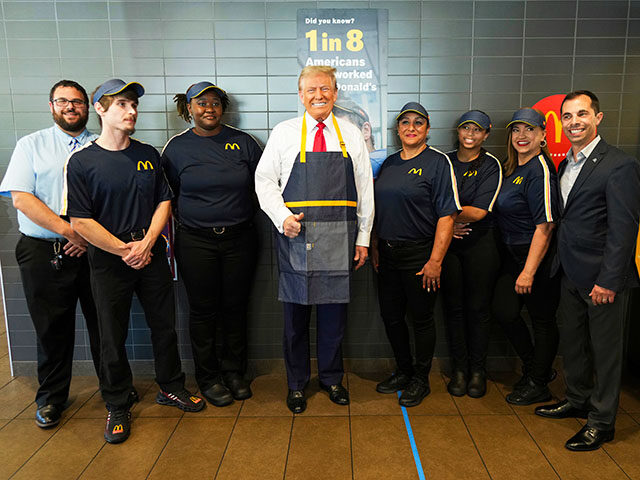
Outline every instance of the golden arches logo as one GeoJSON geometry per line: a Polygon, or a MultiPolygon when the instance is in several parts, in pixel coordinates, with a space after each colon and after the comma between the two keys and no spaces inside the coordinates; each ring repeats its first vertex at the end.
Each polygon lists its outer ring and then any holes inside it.
{"type": "Polygon", "coordinates": [[[464,176],[470,177],[473,176],[477,176],[477,170],[469,170],[462,175],[464,176]]]}
{"type": "Polygon", "coordinates": [[[114,434],[123,433],[123,426],[122,424],[118,424],[114,426],[112,432],[114,434]]]}
{"type": "Polygon", "coordinates": [[[240,148],[238,144],[236,143],[230,144],[232,143],[226,143],[225,146],[225,150],[229,149],[234,150],[240,150],[240,148]]]}
{"type": "Polygon", "coordinates": [[[153,170],[154,168],[151,162],[147,160],[148,161],[138,161],[137,168],[138,171],[145,170],[153,170]]]}
{"type": "Polygon", "coordinates": [[[416,174],[421,176],[422,172],[422,171],[421,167],[420,169],[413,168],[408,171],[408,174],[416,174]]]}
{"type": "Polygon", "coordinates": [[[561,143],[562,133],[562,125],[555,111],[549,110],[545,115],[545,119],[547,123],[547,130],[549,130],[549,126],[552,125],[554,126],[554,143],[561,143]],[[553,122],[551,125],[549,121],[550,117],[553,117],[553,122]]]}
{"type": "Polygon", "coordinates": [[[523,182],[523,177],[521,176],[517,176],[513,181],[513,183],[519,185],[523,182]]]}

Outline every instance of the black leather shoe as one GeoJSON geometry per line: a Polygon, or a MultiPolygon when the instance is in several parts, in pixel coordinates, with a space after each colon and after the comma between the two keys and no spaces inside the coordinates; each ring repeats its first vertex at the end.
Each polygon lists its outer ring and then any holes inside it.
{"type": "Polygon", "coordinates": [[[558,403],[548,405],[540,406],[535,409],[535,414],[543,417],[556,419],[571,418],[579,418],[588,419],[588,411],[586,410],[574,407],[565,399],[558,403]]]}
{"type": "Polygon", "coordinates": [[[345,387],[341,383],[328,386],[320,382],[320,387],[329,393],[329,397],[332,402],[341,405],[347,405],[350,403],[349,394],[345,387]]]}
{"type": "Polygon", "coordinates": [[[249,382],[244,379],[242,375],[237,372],[227,372],[224,376],[224,383],[231,392],[234,399],[237,400],[242,400],[247,399],[252,397],[252,393],[249,382]]]}
{"type": "Polygon", "coordinates": [[[417,377],[413,377],[409,385],[402,393],[399,399],[399,405],[406,407],[411,407],[419,405],[422,401],[430,392],[430,387],[427,381],[417,377]]]}
{"type": "Polygon", "coordinates": [[[530,380],[529,380],[528,384],[521,388],[515,390],[506,396],[506,401],[511,404],[524,406],[547,401],[551,399],[552,396],[547,385],[539,385],[530,380]]]}
{"type": "Polygon", "coordinates": [[[397,392],[397,391],[405,389],[409,383],[411,379],[411,377],[402,373],[397,374],[393,373],[390,377],[376,385],[376,391],[380,393],[387,394],[392,394],[397,392]]]}
{"type": "Polygon", "coordinates": [[[451,395],[459,397],[464,396],[467,392],[467,381],[465,373],[462,371],[458,370],[453,373],[449,382],[447,385],[447,390],[451,395]]]}
{"type": "Polygon", "coordinates": [[[219,407],[227,406],[233,402],[233,397],[231,392],[224,384],[220,383],[216,383],[211,386],[205,390],[201,391],[202,395],[213,405],[219,407]]]}
{"type": "Polygon", "coordinates": [[[601,447],[602,444],[611,441],[614,437],[615,429],[607,430],[602,430],[585,424],[579,432],[568,440],[565,445],[566,448],[573,451],[589,451],[596,450],[601,447]]]}
{"type": "Polygon", "coordinates": [[[305,394],[303,390],[291,390],[291,388],[288,392],[287,399],[286,398],[287,407],[295,414],[299,414],[305,411],[307,404],[305,394]]]}
{"type": "Polygon", "coordinates": [[[61,416],[62,408],[56,405],[52,404],[48,404],[41,407],[37,409],[35,416],[35,420],[37,425],[42,428],[48,428],[56,426],[60,422],[61,416]]]}
{"type": "Polygon", "coordinates": [[[476,371],[472,372],[467,386],[467,393],[470,397],[475,398],[479,398],[483,397],[486,393],[487,388],[486,373],[483,371],[476,371]]]}

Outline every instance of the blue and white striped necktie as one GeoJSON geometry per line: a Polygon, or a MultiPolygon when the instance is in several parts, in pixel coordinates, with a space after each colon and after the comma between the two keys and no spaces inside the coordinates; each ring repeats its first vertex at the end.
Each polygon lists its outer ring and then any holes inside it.
{"type": "Polygon", "coordinates": [[[71,147],[70,152],[72,152],[77,148],[81,145],[80,144],[79,140],[75,137],[71,139],[69,145],[71,147]]]}

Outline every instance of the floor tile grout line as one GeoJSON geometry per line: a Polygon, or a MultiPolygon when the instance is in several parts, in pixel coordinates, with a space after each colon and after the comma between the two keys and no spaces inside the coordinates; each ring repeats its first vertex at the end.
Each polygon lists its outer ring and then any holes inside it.
{"type": "Polygon", "coordinates": [[[455,397],[452,396],[452,399],[465,428],[484,467],[486,472],[490,479],[494,479],[493,478],[480,451],[476,442],[472,435],[463,415],[456,401],[455,397]]]}
{"type": "MultiPolygon", "coordinates": [[[[228,437],[227,442],[221,456],[220,461],[217,468],[214,476],[214,480],[217,478],[223,462],[234,432],[238,422],[240,415],[245,403],[244,399],[235,417],[234,423],[232,427],[228,437]]],[[[228,418],[227,416],[222,418],[228,418]]],[[[215,418],[214,416],[210,418],[215,418]]]]}
{"type": "Polygon", "coordinates": [[[161,450],[157,456],[145,478],[148,479],[156,465],[159,459],[165,450],[172,437],[175,433],[178,427],[182,421],[185,417],[184,411],[183,414],[179,418],[161,450]]]}
{"type": "Polygon", "coordinates": [[[561,476],[551,461],[547,456],[542,448],[536,440],[533,434],[526,426],[522,420],[521,415],[516,412],[515,416],[523,427],[536,446],[539,450],[554,472],[557,476],[559,480],[561,480],[561,476]]]}
{"type": "MultiPolygon", "coordinates": [[[[350,450],[351,472],[351,479],[354,480],[355,476],[354,468],[353,449],[352,425],[351,422],[351,402],[349,402],[347,411],[348,413],[349,436],[350,444],[350,450]]],[[[349,391],[350,385],[350,381],[349,383],[350,377],[348,373],[344,376],[346,376],[347,380],[347,388],[349,391]]]]}
{"type": "Polygon", "coordinates": [[[288,463],[288,459],[289,457],[292,439],[294,424],[296,416],[294,413],[291,418],[291,426],[289,440],[287,448],[287,451],[283,473],[283,480],[287,479],[286,478],[286,475],[288,463]]]}

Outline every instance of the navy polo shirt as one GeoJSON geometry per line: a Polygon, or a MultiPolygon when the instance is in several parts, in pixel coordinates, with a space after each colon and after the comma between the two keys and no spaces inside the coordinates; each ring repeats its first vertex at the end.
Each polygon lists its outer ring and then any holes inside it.
{"type": "MultiPolygon", "coordinates": [[[[463,162],[458,159],[456,150],[447,154],[451,161],[457,181],[460,202],[462,206],[470,206],[492,212],[496,200],[502,183],[501,165],[497,158],[482,149],[478,160],[479,166],[475,169],[476,160],[469,162],[463,162]]],[[[494,222],[490,213],[482,219],[472,224],[472,231],[491,227],[494,222]]]]}
{"type": "Polygon", "coordinates": [[[496,218],[501,234],[504,243],[508,245],[525,245],[530,243],[537,225],[548,222],[555,222],[558,217],[559,208],[557,186],[557,176],[554,164],[541,153],[521,166],[517,166],[514,172],[509,176],[505,177],[496,204],[496,218]]]}
{"type": "Polygon", "coordinates": [[[448,156],[428,146],[424,151],[410,160],[403,160],[398,152],[388,157],[383,164],[375,184],[376,230],[380,239],[402,241],[433,239],[439,218],[461,211],[457,190],[455,176],[448,156]]]}
{"type": "Polygon", "coordinates": [[[160,157],[155,148],[132,138],[128,147],[119,151],[106,150],[94,142],[73,153],[66,162],[66,185],[63,209],[68,216],[94,219],[111,233],[117,236],[133,231],[149,227],[153,215],[159,203],[171,199],[171,193],[160,164],[160,157]]]}
{"type": "Polygon", "coordinates": [[[162,153],[162,163],[174,195],[174,211],[180,223],[192,228],[205,228],[235,225],[249,220],[254,216],[256,207],[254,199],[254,174],[262,152],[255,140],[249,134],[225,125],[219,134],[209,137],[198,136],[190,129],[169,139],[162,153]]]}

